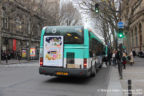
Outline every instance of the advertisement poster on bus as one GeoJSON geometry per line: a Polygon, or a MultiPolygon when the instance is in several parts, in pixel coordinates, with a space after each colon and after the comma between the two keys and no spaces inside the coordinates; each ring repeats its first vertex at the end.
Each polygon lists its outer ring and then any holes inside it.
{"type": "Polygon", "coordinates": [[[36,56],[36,48],[30,48],[30,56],[32,57],[36,56]]]}
{"type": "Polygon", "coordinates": [[[22,58],[26,58],[26,50],[22,50],[22,58]]]}
{"type": "Polygon", "coordinates": [[[61,67],[63,64],[63,36],[45,36],[44,39],[44,65],[47,66],[57,66],[61,67]]]}

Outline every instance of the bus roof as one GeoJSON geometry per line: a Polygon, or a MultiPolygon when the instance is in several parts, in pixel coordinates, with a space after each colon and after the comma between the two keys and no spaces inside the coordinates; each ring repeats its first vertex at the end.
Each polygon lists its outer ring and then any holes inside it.
{"type": "Polygon", "coordinates": [[[52,31],[63,30],[77,30],[85,28],[82,26],[46,26],[46,30],[52,31]]]}
{"type": "Polygon", "coordinates": [[[100,42],[101,44],[106,45],[101,41],[103,40],[100,40],[91,30],[90,32],[90,36],[100,42]]]}

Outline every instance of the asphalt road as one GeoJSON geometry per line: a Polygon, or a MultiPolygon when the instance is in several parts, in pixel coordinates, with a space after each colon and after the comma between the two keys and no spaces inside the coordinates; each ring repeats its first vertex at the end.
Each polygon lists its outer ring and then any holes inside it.
{"type": "Polygon", "coordinates": [[[107,89],[109,80],[109,68],[102,68],[102,69],[98,71],[97,75],[93,78],[86,79],[82,78],[59,78],[61,77],[39,75],[38,71],[38,67],[39,67],[38,63],[34,63],[30,64],[26,63],[27,64],[20,64],[4,65],[0,65],[0,96],[105,96],[106,94],[106,93],[98,91],[102,89],[107,89]]]}

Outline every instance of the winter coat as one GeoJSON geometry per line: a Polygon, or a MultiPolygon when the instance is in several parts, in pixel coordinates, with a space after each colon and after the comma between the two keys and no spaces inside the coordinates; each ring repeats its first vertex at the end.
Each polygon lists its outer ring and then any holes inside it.
{"type": "Polygon", "coordinates": [[[134,61],[133,53],[131,51],[130,53],[130,62],[133,63],[134,61]]]}

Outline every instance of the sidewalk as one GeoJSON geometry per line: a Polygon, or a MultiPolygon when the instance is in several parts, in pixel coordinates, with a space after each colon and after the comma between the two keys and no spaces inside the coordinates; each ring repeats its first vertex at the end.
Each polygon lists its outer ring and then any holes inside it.
{"type": "Polygon", "coordinates": [[[25,63],[34,62],[38,62],[38,60],[29,60],[31,61],[25,60],[19,60],[21,61],[13,59],[12,60],[8,60],[8,63],[5,62],[7,61],[3,60],[1,62],[2,65],[6,65],[7,64],[7,65],[12,64],[16,64],[25,63]]]}
{"type": "Polygon", "coordinates": [[[110,71],[110,77],[109,84],[107,89],[107,93],[106,96],[123,96],[122,93],[122,87],[120,81],[119,75],[117,67],[115,67],[111,66],[110,71]]]}
{"type": "Polygon", "coordinates": [[[128,96],[128,80],[131,80],[132,82],[132,96],[144,96],[144,58],[142,58],[136,57],[135,60],[135,64],[132,66],[129,64],[126,65],[126,69],[123,70],[123,79],[120,80],[118,71],[117,67],[115,67],[111,66],[110,79],[107,91],[108,91],[106,96],[128,96]]]}
{"type": "MultiPolygon", "coordinates": [[[[133,60],[135,60],[135,62],[133,66],[131,66],[128,64],[127,63],[126,70],[123,70],[123,80],[120,80],[122,87],[122,88],[127,90],[128,88],[128,80],[131,80],[132,82],[132,96],[144,96],[144,58],[141,58],[137,57],[133,60]]],[[[123,92],[123,96],[127,96],[127,93],[123,92]]]]}

